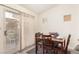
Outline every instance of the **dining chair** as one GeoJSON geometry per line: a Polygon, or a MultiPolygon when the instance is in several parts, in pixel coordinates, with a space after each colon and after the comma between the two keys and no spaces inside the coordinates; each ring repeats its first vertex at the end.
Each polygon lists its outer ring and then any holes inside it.
{"type": "Polygon", "coordinates": [[[48,53],[50,51],[51,53],[53,49],[52,48],[52,39],[51,35],[43,35],[43,53],[48,53]]]}
{"type": "Polygon", "coordinates": [[[63,51],[66,55],[68,52],[68,47],[70,42],[71,34],[69,34],[67,40],[66,45],[65,43],[64,51],[63,51]]]}
{"type": "Polygon", "coordinates": [[[59,39],[55,38],[51,38],[53,39],[57,40],[55,39],[59,40],[63,40],[62,42],[60,41],[53,41],[53,46],[54,54],[58,54],[62,52],[64,47],[64,40],[63,38],[59,39]]]}
{"type": "Polygon", "coordinates": [[[35,40],[36,50],[36,55],[39,47],[41,48],[43,44],[42,40],[42,36],[43,34],[39,32],[37,33],[35,33],[35,40]]]}
{"type": "Polygon", "coordinates": [[[66,42],[65,39],[63,43],[64,43],[63,47],[59,46],[58,48],[58,46],[55,48],[53,49],[57,52],[54,53],[59,53],[59,52],[63,54],[67,54],[68,52],[68,48],[70,41],[71,35],[69,34],[66,42]]]}

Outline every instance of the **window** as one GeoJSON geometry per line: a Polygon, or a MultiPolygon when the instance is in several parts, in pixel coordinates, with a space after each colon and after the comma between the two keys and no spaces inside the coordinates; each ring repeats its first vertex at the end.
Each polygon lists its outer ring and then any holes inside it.
{"type": "Polygon", "coordinates": [[[5,13],[5,18],[16,19],[18,20],[18,14],[13,12],[7,11],[5,13]]]}

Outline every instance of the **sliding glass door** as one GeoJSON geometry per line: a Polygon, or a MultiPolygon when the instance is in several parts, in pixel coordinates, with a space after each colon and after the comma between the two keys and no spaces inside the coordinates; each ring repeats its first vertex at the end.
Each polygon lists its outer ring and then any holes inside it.
{"type": "Polygon", "coordinates": [[[20,29],[21,31],[20,27],[21,29],[20,22],[21,22],[20,19],[20,14],[16,12],[13,10],[5,8],[4,11],[4,21],[3,22],[4,26],[3,24],[4,28],[4,33],[5,41],[4,42],[5,46],[4,44],[5,52],[6,53],[12,53],[16,52],[20,50],[20,41],[21,37],[21,33],[20,29]]]}

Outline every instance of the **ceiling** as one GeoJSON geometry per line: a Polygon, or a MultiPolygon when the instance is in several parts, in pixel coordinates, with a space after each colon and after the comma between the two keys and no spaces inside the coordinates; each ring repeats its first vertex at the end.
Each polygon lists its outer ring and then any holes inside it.
{"type": "Polygon", "coordinates": [[[57,6],[53,4],[20,4],[20,6],[21,6],[32,11],[36,13],[41,13],[49,9],[50,8],[55,7],[53,6],[57,6]]]}

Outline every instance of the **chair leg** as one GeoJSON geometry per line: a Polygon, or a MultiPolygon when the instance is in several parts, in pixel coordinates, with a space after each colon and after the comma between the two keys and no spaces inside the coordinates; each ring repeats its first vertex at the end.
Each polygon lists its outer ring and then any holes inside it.
{"type": "Polygon", "coordinates": [[[37,43],[36,46],[36,53],[37,55],[38,48],[37,43]]]}
{"type": "Polygon", "coordinates": [[[43,55],[44,53],[44,46],[43,48],[43,55]]]}
{"type": "Polygon", "coordinates": [[[37,46],[36,48],[36,55],[37,53],[37,46]]]}
{"type": "Polygon", "coordinates": [[[46,53],[48,53],[48,50],[46,50],[46,53]]]}

